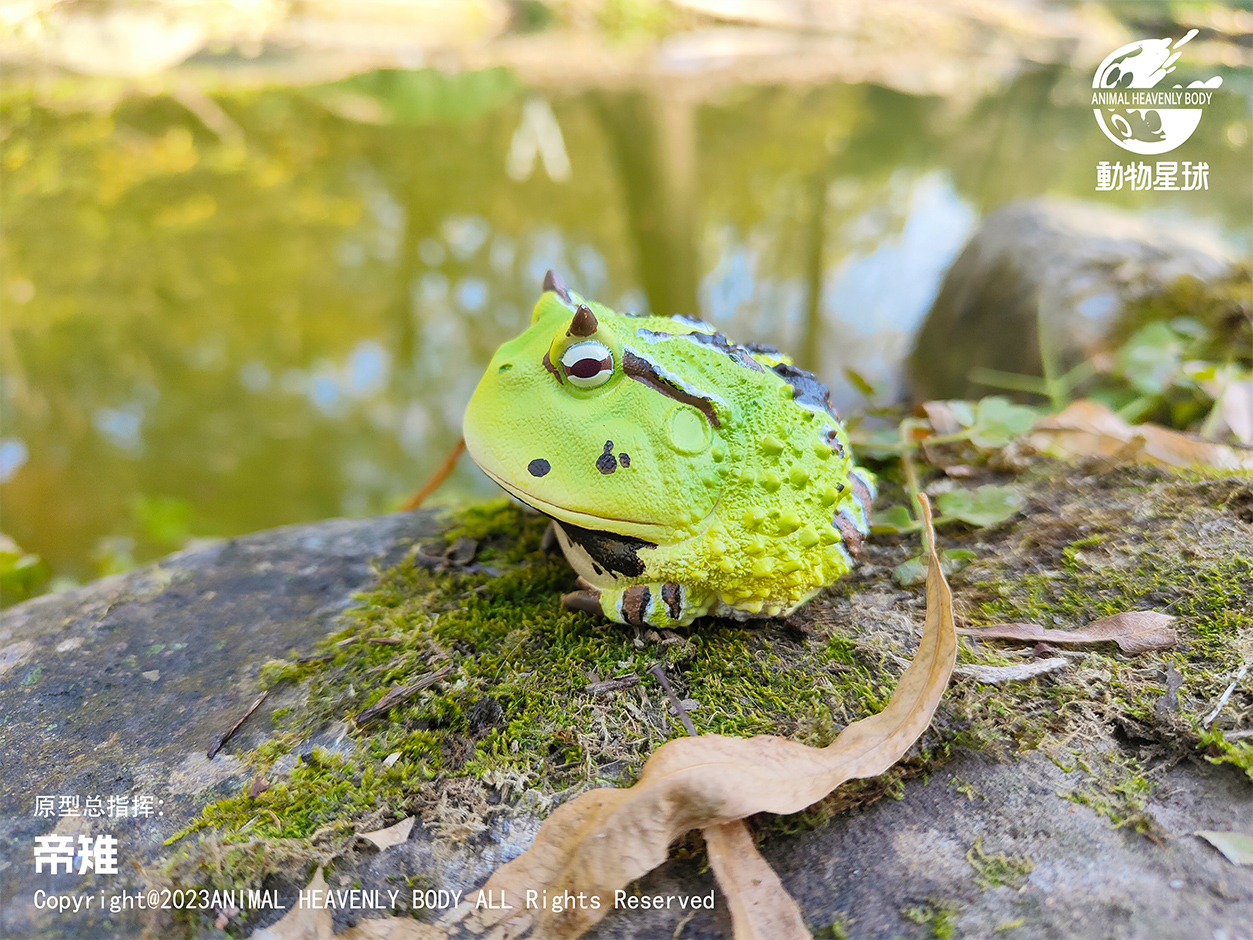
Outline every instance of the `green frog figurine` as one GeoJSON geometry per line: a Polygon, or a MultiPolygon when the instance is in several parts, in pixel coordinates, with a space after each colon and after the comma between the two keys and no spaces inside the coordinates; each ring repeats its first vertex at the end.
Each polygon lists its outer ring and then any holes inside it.
{"type": "Polygon", "coordinates": [[[872,475],[854,465],[846,434],[831,405],[827,388],[773,347],[735,344],[703,322],[683,317],[625,315],[579,296],[550,270],[526,331],[497,349],[467,408],[463,431],[468,451],[483,471],[510,494],[552,518],[559,545],[580,578],[580,591],[562,597],[567,608],[599,612],[621,624],[681,627],[706,614],[744,619],[785,615],[849,570],[869,530],[869,512],[875,489],[872,475]]]}

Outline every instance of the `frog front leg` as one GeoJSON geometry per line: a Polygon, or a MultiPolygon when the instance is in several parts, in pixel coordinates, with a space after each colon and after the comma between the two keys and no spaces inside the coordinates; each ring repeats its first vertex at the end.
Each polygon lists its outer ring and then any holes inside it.
{"type": "Polygon", "coordinates": [[[695,619],[708,613],[713,605],[713,595],[706,591],[673,581],[636,584],[623,587],[599,589],[580,578],[580,582],[584,590],[562,596],[562,604],[567,609],[602,614],[611,621],[634,626],[649,626],[660,628],[687,626],[695,619]]]}

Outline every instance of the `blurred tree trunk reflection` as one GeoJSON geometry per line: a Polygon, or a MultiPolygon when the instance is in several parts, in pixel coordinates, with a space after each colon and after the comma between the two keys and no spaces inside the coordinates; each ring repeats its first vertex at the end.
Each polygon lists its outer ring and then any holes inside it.
{"type": "Polygon", "coordinates": [[[637,93],[597,93],[596,110],[607,135],[624,197],[631,240],[635,249],[639,279],[647,295],[651,311],[658,314],[698,314],[696,251],[695,241],[696,151],[695,102],[663,95],[652,97],[637,93]]]}

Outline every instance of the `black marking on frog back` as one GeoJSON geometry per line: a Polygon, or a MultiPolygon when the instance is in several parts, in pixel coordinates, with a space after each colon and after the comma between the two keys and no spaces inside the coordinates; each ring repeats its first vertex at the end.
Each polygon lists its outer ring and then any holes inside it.
{"type": "Polygon", "coordinates": [[[629,577],[637,577],[644,574],[645,566],[637,553],[642,549],[655,549],[658,544],[630,536],[585,529],[566,522],[558,522],[557,524],[570,540],[584,549],[595,564],[615,575],[620,574],[629,577]]]}
{"type": "Polygon", "coordinates": [[[811,373],[791,365],[781,363],[772,367],[773,371],[792,386],[794,399],[803,406],[824,412],[838,421],[838,416],[831,402],[829,389],[811,373]]]}
{"type": "Polygon", "coordinates": [[[743,344],[743,348],[747,350],[752,355],[764,355],[776,357],[782,355],[781,349],[769,344],[751,343],[743,344]]]}
{"type": "Polygon", "coordinates": [[[618,464],[616,459],[612,452],[613,446],[613,441],[605,441],[604,452],[597,459],[595,464],[600,473],[607,475],[613,473],[617,469],[618,464]]]}
{"type": "Polygon", "coordinates": [[[637,335],[652,342],[663,341],[674,339],[684,339],[713,348],[727,356],[739,365],[758,372],[764,372],[763,366],[754,359],[747,348],[730,342],[723,333],[696,331],[681,334],[643,329],[638,329],[637,335]]]}
{"type": "Polygon", "coordinates": [[[831,429],[826,434],[826,440],[828,444],[832,449],[840,458],[844,458],[846,454],[837,430],[831,429]]]}

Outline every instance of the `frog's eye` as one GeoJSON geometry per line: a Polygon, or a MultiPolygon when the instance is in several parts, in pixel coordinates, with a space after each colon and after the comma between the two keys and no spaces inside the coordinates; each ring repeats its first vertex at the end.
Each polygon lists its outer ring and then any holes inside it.
{"type": "Polygon", "coordinates": [[[583,341],[570,346],[561,357],[562,372],[574,386],[581,388],[593,388],[604,384],[613,374],[613,355],[607,346],[595,341],[583,341]]]}

